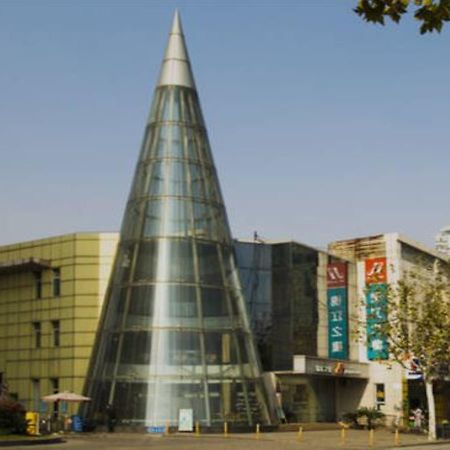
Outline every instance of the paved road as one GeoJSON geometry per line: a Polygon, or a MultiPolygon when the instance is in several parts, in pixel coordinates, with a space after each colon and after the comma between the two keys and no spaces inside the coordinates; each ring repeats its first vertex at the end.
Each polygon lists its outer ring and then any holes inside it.
{"type": "MultiPolygon", "coordinates": [[[[298,439],[297,433],[288,432],[270,433],[261,434],[259,438],[252,434],[231,435],[227,437],[219,435],[202,435],[198,437],[191,435],[174,435],[167,437],[162,437],[143,434],[121,433],[108,434],[104,433],[97,433],[90,435],[67,436],[67,443],[33,447],[37,450],[43,448],[51,450],[79,450],[83,449],[104,450],[108,449],[115,450],[139,450],[143,449],[168,450],[172,449],[183,450],[254,450],[347,450],[382,449],[399,449],[394,446],[394,435],[388,431],[375,431],[374,447],[369,447],[368,432],[359,430],[349,430],[345,443],[341,442],[339,430],[332,431],[312,431],[304,432],[301,440],[298,439]]],[[[429,446],[424,435],[401,435],[401,445],[415,444],[415,446],[402,447],[417,450],[423,449],[430,450],[450,450],[450,443],[429,446]]],[[[30,450],[29,446],[12,447],[17,450],[30,450]]]]}

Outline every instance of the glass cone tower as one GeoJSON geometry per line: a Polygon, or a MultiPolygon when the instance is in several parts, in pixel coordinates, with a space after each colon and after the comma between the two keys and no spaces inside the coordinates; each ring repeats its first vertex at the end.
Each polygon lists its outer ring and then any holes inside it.
{"type": "Polygon", "coordinates": [[[231,236],[178,13],[174,18],[124,217],[116,259],[100,321],[85,391],[92,399],[82,412],[85,417],[94,418],[103,415],[107,404],[112,404],[120,424],[155,426],[177,423],[180,409],[192,409],[195,420],[206,426],[215,427],[225,421],[247,426],[257,423],[271,423],[257,355],[252,338],[234,257],[231,236]]]}

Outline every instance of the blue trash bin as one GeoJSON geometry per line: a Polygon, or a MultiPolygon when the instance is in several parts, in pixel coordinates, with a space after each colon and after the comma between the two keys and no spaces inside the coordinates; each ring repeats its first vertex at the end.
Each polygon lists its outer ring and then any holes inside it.
{"type": "Polygon", "coordinates": [[[82,432],[83,430],[83,425],[81,417],[77,415],[73,415],[72,417],[71,415],[72,423],[72,431],[77,432],[82,432]]]}

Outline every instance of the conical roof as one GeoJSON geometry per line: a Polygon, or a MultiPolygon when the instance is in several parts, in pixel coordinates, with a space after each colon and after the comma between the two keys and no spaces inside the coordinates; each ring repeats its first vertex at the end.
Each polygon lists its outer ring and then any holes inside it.
{"type": "Polygon", "coordinates": [[[174,19],[124,216],[116,258],[103,309],[91,362],[86,392],[93,399],[83,412],[86,417],[99,415],[108,403],[115,407],[119,421],[129,424],[154,425],[177,424],[180,409],[192,409],[194,418],[206,426],[213,426],[225,421],[248,425],[270,421],[258,360],[252,339],[234,257],[228,222],[184,40],[179,14],[175,13],[174,19]]]}
{"type": "Polygon", "coordinates": [[[180,16],[178,10],[175,11],[173,21],[166,50],[161,68],[158,86],[173,85],[183,86],[195,89],[195,84],[191,68],[182,28],[180,16]]]}

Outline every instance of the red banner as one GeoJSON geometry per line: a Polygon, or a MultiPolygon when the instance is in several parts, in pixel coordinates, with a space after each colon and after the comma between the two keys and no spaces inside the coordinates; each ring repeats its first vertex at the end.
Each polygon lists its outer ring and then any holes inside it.
{"type": "Polygon", "coordinates": [[[330,263],[327,267],[327,284],[328,288],[343,287],[347,287],[347,263],[330,263]]]}
{"type": "Polygon", "coordinates": [[[387,267],[386,258],[384,257],[382,258],[377,258],[369,259],[365,261],[365,279],[367,285],[376,284],[387,283],[387,267]]]}

